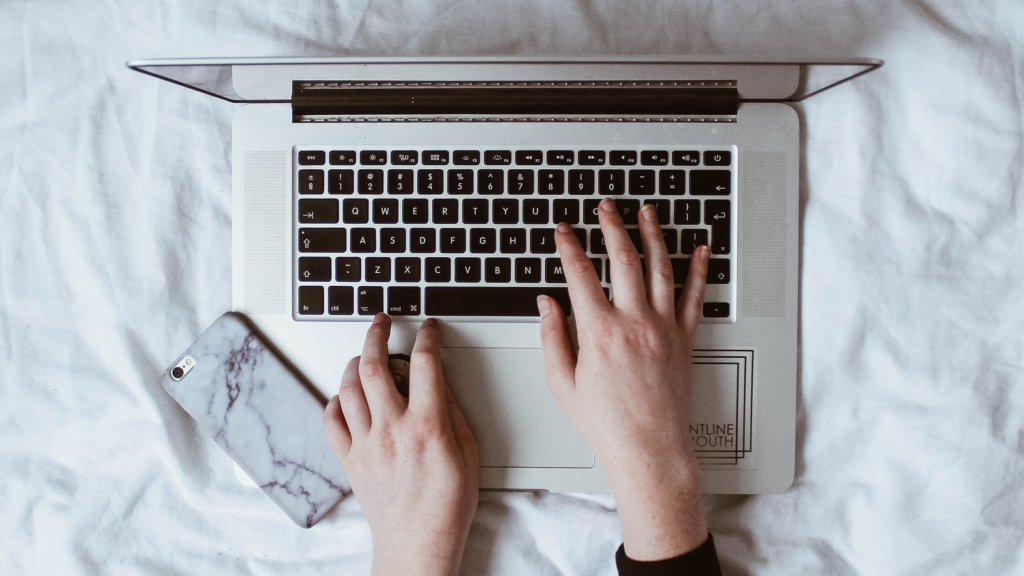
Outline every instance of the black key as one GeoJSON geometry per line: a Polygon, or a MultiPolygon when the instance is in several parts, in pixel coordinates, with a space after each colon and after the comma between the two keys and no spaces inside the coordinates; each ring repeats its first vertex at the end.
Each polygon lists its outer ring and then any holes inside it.
{"type": "Polygon", "coordinates": [[[454,199],[434,199],[432,203],[432,222],[435,224],[454,224],[458,223],[458,200],[454,199]]]}
{"type": "Polygon", "coordinates": [[[406,237],[404,228],[384,228],[380,230],[380,251],[384,253],[402,253],[406,251],[406,237]]]}
{"type": "Polygon", "coordinates": [[[421,262],[420,258],[414,257],[399,257],[395,259],[395,280],[398,282],[419,282],[421,274],[421,262]]]}
{"type": "Polygon", "coordinates": [[[361,151],[359,155],[360,157],[360,164],[367,165],[381,165],[387,163],[387,152],[380,150],[369,150],[365,151],[361,151]]]}
{"type": "Polygon", "coordinates": [[[676,166],[694,166],[698,165],[700,161],[700,157],[698,151],[687,150],[682,151],[672,151],[672,163],[676,166]]]}
{"type": "Polygon", "coordinates": [[[515,151],[515,161],[517,165],[540,165],[543,161],[543,153],[538,150],[527,150],[523,151],[515,151]]]}
{"type": "Polygon", "coordinates": [[[573,232],[577,239],[581,247],[585,250],[587,242],[587,231],[583,229],[575,229],[574,227],[573,232]]]}
{"type": "Polygon", "coordinates": [[[583,203],[584,211],[583,216],[584,224],[599,224],[599,220],[598,211],[601,200],[584,200],[584,205],[583,203]]]}
{"type": "Polygon", "coordinates": [[[470,252],[475,253],[494,253],[496,250],[496,228],[474,228],[470,230],[470,252]]]}
{"type": "Polygon", "coordinates": [[[494,199],[492,206],[493,210],[492,220],[494,224],[519,224],[519,201],[515,199],[502,198],[504,199],[494,199]]]}
{"type": "Polygon", "coordinates": [[[298,308],[299,314],[306,315],[316,315],[323,314],[324,310],[324,286],[300,286],[298,290],[298,308]]]}
{"type": "Polygon", "coordinates": [[[707,166],[729,166],[731,163],[731,152],[727,151],[706,151],[703,155],[703,163],[707,166]]]}
{"type": "Polygon", "coordinates": [[[376,230],[372,228],[352,228],[350,232],[351,236],[351,240],[350,251],[354,253],[371,253],[376,251],[376,230]]]}
{"type": "Polygon", "coordinates": [[[480,155],[479,151],[456,150],[453,154],[452,163],[456,165],[479,165],[480,161],[480,155]]]}
{"type": "Polygon", "coordinates": [[[298,260],[298,276],[300,281],[307,282],[321,282],[330,281],[331,277],[331,258],[327,257],[300,257],[298,260]]]}
{"type": "Polygon", "coordinates": [[[539,283],[541,280],[541,260],[538,258],[517,258],[515,262],[516,267],[515,278],[516,282],[521,283],[539,283]]]}
{"type": "Polygon", "coordinates": [[[730,281],[730,259],[710,258],[708,266],[707,284],[728,284],[730,281]]]}
{"type": "Polygon", "coordinates": [[[470,258],[465,257],[461,258],[455,258],[455,282],[479,282],[481,278],[481,271],[480,269],[481,263],[479,258],[470,258]]]}
{"type": "Polygon", "coordinates": [[[524,195],[533,194],[534,190],[534,174],[533,170],[508,170],[508,186],[509,194],[524,195]]]}
{"type": "Polygon", "coordinates": [[[388,171],[388,192],[391,194],[411,194],[414,188],[413,183],[413,170],[409,169],[393,169],[388,171]]]}
{"type": "Polygon", "coordinates": [[[569,170],[569,194],[578,195],[588,195],[594,193],[594,170],[569,170]]]}
{"type": "Polygon", "coordinates": [[[418,185],[417,189],[419,194],[439,194],[443,192],[443,171],[439,169],[420,169],[418,172],[418,185]]]}
{"type": "Polygon", "coordinates": [[[602,258],[590,258],[591,261],[598,279],[600,282],[602,279],[602,258]]]}
{"type": "Polygon", "coordinates": [[[383,170],[378,169],[358,170],[358,184],[357,191],[361,194],[381,194],[384,190],[384,179],[383,170]]]}
{"type": "Polygon", "coordinates": [[[500,251],[503,253],[526,253],[526,230],[521,228],[502,228],[500,234],[500,251]]]}
{"type": "Polygon", "coordinates": [[[711,240],[710,247],[713,254],[729,254],[731,249],[730,225],[731,219],[731,204],[729,200],[706,200],[705,205],[705,213],[704,217],[705,223],[711,226],[711,240]]]}
{"type": "Polygon", "coordinates": [[[484,163],[487,165],[507,165],[511,164],[512,155],[510,151],[504,150],[489,150],[484,152],[484,163]]]}
{"type": "Polygon", "coordinates": [[[352,194],[354,191],[354,170],[328,170],[328,192],[331,194],[352,194]]]}
{"type": "Polygon", "coordinates": [[[407,199],[403,201],[403,215],[402,222],[405,224],[426,224],[428,221],[428,201],[425,199],[407,199]]]}
{"type": "Polygon", "coordinates": [[[625,225],[634,225],[638,224],[638,214],[640,206],[639,200],[616,200],[615,203],[617,209],[625,225]]]}
{"type": "Polygon", "coordinates": [[[631,170],[629,173],[629,193],[632,195],[650,195],[654,193],[655,173],[653,170],[631,170]]]}
{"type": "Polygon", "coordinates": [[[620,195],[624,193],[625,189],[625,172],[622,170],[600,170],[598,173],[598,193],[608,195],[620,195]]]}
{"type": "MultiPolygon", "coordinates": [[[[326,156],[323,151],[300,151],[298,154],[298,163],[301,165],[323,165],[325,162],[326,156]]],[[[322,302],[321,304],[321,312],[322,314],[322,302]]]]}
{"type": "Polygon", "coordinates": [[[359,315],[369,315],[371,316],[383,311],[383,287],[378,286],[372,287],[361,286],[358,290],[358,311],[359,315]]]}
{"type": "Polygon", "coordinates": [[[567,288],[554,287],[491,287],[487,286],[475,287],[446,286],[444,287],[426,287],[425,292],[425,313],[430,316],[492,316],[515,317],[539,317],[536,300],[539,295],[543,294],[553,297],[567,313],[572,312],[567,288]]]}
{"type": "Polygon", "coordinates": [[[338,212],[339,208],[338,201],[334,199],[300,199],[298,205],[298,219],[300,223],[314,223],[318,224],[325,223],[337,223],[339,216],[338,212]]]}
{"type": "Polygon", "coordinates": [[[436,250],[436,231],[432,228],[413,228],[409,230],[410,240],[410,244],[409,251],[413,253],[434,253],[436,250]]]}
{"type": "Polygon", "coordinates": [[[366,199],[347,199],[343,201],[343,219],[345,223],[367,223],[369,220],[369,201],[366,199]]]}
{"type": "Polygon", "coordinates": [[[659,176],[659,193],[663,195],[681,195],[685,194],[685,170],[661,170],[659,176]]]}
{"type": "Polygon", "coordinates": [[[463,223],[470,224],[484,224],[488,223],[488,216],[489,202],[485,199],[465,199],[462,206],[463,218],[463,223]]]}
{"type": "Polygon", "coordinates": [[[375,199],[373,202],[373,222],[380,224],[393,224],[398,222],[399,218],[399,207],[398,200],[394,199],[375,199]]]}
{"type": "Polygon", "coordinates": [[[675,200],[675,210],[674,223],[678,225],[695,225],[700,224],[700,200],[675,200]]]}
{"type": "Polygon", "coordinates": [[[530,230],[530,252],[537,254],[552,254],[556,252],[556,248],[554,240],[554,229],[548,228],[535,228],[530,230]]]}
{"type": "Polygon", "coordinates": [[[726,302],[705,302],[703,305],[703,316],[707,318],[727,318],[730,314],[730,305],[726,302]]]}
{"type": "Polygon", "coordinates": [[[553,150],[547,152],[547,164],[552,165],[572,165],[574,162],[574,151],[561,151],[553,150]]]}
{"type": "Polygon", "coordinates": [[[658,214],[659,224],[663,226],[668,225],[670,221],[670,200],[644,200],[643,205],[653,205],[658,214]]]}
{"type": "Polygon", "coordinates": [[[621,165],[632,166],[637,164],[637,153],[634,151],[613,151],[610,153],[609,162],[610,165],[621,165]]]}
{"type": "Polygon", "coordinates": [[[357,257],[339,257],[335,259],[335,279],[339,282],[356,282],[361,280],[361,259],[357,257]]]}
{"type": "Polygon", "coordinates": [[[365,260],[365,280],[369,282],[389,282],[391,279],[391,259],[386,257],[367,257],[365,260]]]}
{"type": "Polygon", "coordinates": [[[731,188],[731,172],[727,170],[690,170],[690,191],[691,195],[729,195],[731,188]]]}
{"type": "Polygon", "coordinates": [[[473,170],[469,169],[452,169],[448,171],[448,194],[471,194],[473,191],[473,170]]]}
{"type": "Polygon", "coordinates": [[[346,233],[344,228],[300,228],[298,236],[299,246],[299,252],[344,252],[346,248],[346,233]]]}
{"type": "Polygon", "coordinates": [[[559,195],[564,193],[565,173],[563,170],[540,170],[538,173],[538,190],[540,194],[559,195]]]}
{"type": "Polygon", "coordinates": [[[707,230],[701,229],[682,229],[680,232],[680,253],[687,255],[692,255],[697,247],[704,245],[708,245],[708,234],[707,230]]]}
{"type": "Polygon", "coordinates": [[[591,240],[590,238],[590,252],[593,254],[607,254],[607,249],[604,240],[603,232],[599,229],[594,229],[590,231],[591,240]]]}
{"type": "Polygon", "coordinates": [[[579,151],[578,164],[581,165],[605,165],[605,151],[585,151],[579,151]]]}
{"type": "Polygon", "coordinates": [[[560,258],[547,258],[545,261],[545,282],[550,283],[566,283],[565,277],[560,258]]]}
{"type": "Polygon", "coordinates": [[[324,190],[324,172],[321,170],[310,170],[299,170],[298,175],[298,190],[300,194],[321,194],[324,190]]]}
{"type": "Polygon", "coordinates": [[[627,234],[634,246],[638,254],[643,254],[643,248],[642,239],[640,235],[639,229],[634,228],[632,229],[627,229],[627,234]]]}
{"type": "Polygon", "coordinates": [[[425,280],[428,282],[449,282],[451,279],[451,262],[450,258],[436,257],[425,258],[425,280]]]}
{"type": "Polygon", "coordinates": [[[420,291],[419,287],[388,287],[388,303],[387,314],[395,316],[410,315],[414,316],[419,315],[421,311],[420,296],[420,291]]]}
{"type": "Polygon", "coordinates": [[[332,286],[328,288],[328,313],[332,315],[352,315],[354,311],[354,291],[352,286],[332,286]]]}
{"type": "Polygon", "coordinates": [[[506,283],[511,282],[511,259],[507,258],[486,258],[484,262],[485,274],[485,281],[489,283],[506,283]]]}
{"type": "Polygon", "coordinates": [[[443,228],[440,233],[441,239],[440,251],[443,253],[464,253],[466,250],[466,230],[463,228],[443,228]]]}
{"type": "Polygon", "coordinates": [[[424,151],[421,159],[423,165],[447,165],[449,162],[449,152],[445,150],[427,150],[429,151],[424,151]]]}
{"type": "Polygon", "coordinates": [[[541,199],[529,199],[523,201],[523,224],[547,224],[549,221],[549,201],[541,199]]]}
{"type": "Polygon", "coordinates": [[[677,231],[674,229],[666,229],[662,229],[663,240],[665,241],[667,252],[674,255],[677,251],[677,231]]]}
{"type": "Polygon", "coordinates": [[[398,151],[392,151],[390,155],[391,164],[396,165],[414,165],[418,163],[418,152],[413,150],[400,150],[398,151]]]}
{"type": "Polygon", "coordinates": [[[553,203],[553,223],[567,222],[574,225],[579,223],[579,215],[580,205],[578,200],[570,199],[556,199],[553,203]]]}
{"type": "Polygon", "coordinates": [[[670,261],[673,269],[674,283],[678,285],[685,284],[687,277],[691,260],[690,258],[671,258],[670,261]]]}
{"type": "Polygon", "coordinates": [[[668,164],[669,155],[667,151],[642,151],[640,156],[642,165],[655,166],[664,166],[668,164]]]}
{"type": "Polygon", "coordinates": [[[354,165],[356,160],[356,155],[354,151],[346,150],[340,151],[331,151],[329,155],[331,165],[354,165]]]}
{"type": "Polygon", "coordinates": [[[484,195],[501,195],[504,191],[504,171],[499,169],[487,169],[478,171],[479,185],[479,194],[484,195]]]}

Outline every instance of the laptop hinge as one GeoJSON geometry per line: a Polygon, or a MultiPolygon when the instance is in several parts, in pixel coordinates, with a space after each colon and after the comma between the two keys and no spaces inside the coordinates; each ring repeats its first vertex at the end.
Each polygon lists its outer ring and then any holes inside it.
{"type": "Polygon", "coordinates": [[[324,121],[429,120],[562,120],[571,121],[618,120],[735,121],[739,100],[736,81],[712,81],[516,82],[359,82],[294,81],[292,97],[293,120],[297,122],[324,121]]]}

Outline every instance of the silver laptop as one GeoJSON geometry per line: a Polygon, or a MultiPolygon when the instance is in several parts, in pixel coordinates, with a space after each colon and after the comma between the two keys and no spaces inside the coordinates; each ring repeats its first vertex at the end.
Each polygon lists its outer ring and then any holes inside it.
{"type": "Polygon", "coordinates": [[[551,233],[556,222],[571,222],[611,296],[607,260],[595,210],[601,198],[612,196],[639,246],[635,217],[642,204],[656,205],[681,289],[695,245],[709,244],[712,251],[704,315],[695,346],[691,437],[702,468],[703,490],[708,493],[773,493],[788,489],[794,477],[799,261],[800,124],[793,103],[879,67],[882,62],[864,59],[822,62],[649,57],[584,59],[249,59],[132,61],[130,68],[242,105],[233,120],[232,308],[247,313],[326,394],[335,394],[346,360],[359,352],[372,314],[385,310],[395,319],[391,352],[409,352],[419,322],[434,316],[444,321],[444,372],[480,444],[482,488],[608,492],[601,466],[558,409],[544,382],[535,295],[548,294],[572,309],[551,233]]]}

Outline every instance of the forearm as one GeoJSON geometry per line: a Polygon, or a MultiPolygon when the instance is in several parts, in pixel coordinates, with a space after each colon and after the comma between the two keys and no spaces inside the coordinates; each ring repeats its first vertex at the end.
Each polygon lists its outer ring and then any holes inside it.
{"type": "Polygon", "coordinates": [[[425,576],[454,576],[458,574],[465,545],[468,535],[468,529],[460,533],[439,534],[423,541],[419,537],[423,534],[410,533],[378,544],[375,538],[372,568],[371,572],[372,576],[387,576],[413,574],[425,576]]]}

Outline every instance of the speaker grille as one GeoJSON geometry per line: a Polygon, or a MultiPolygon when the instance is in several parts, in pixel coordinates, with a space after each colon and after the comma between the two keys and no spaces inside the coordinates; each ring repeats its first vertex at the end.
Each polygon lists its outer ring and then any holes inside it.
{"type": "Polygon", "coordinates": [[[244,215],[244,272],[243,311],[255,314],[278,314],[287,313],[285,299],[286,239],[284,234],[287,213],[288,183],[287,156],[285,152],[245,152],[243,157],[244,215]]]}
{"type": "Polygon", "coordinates": [[[742,255],[739,312],[742,317],[786,317],[786,268],[787,264],[786,243],[786,152],[751,152],[741,156],[742,192],[740,196],[741,226],[740,230],[742,255]]]}

